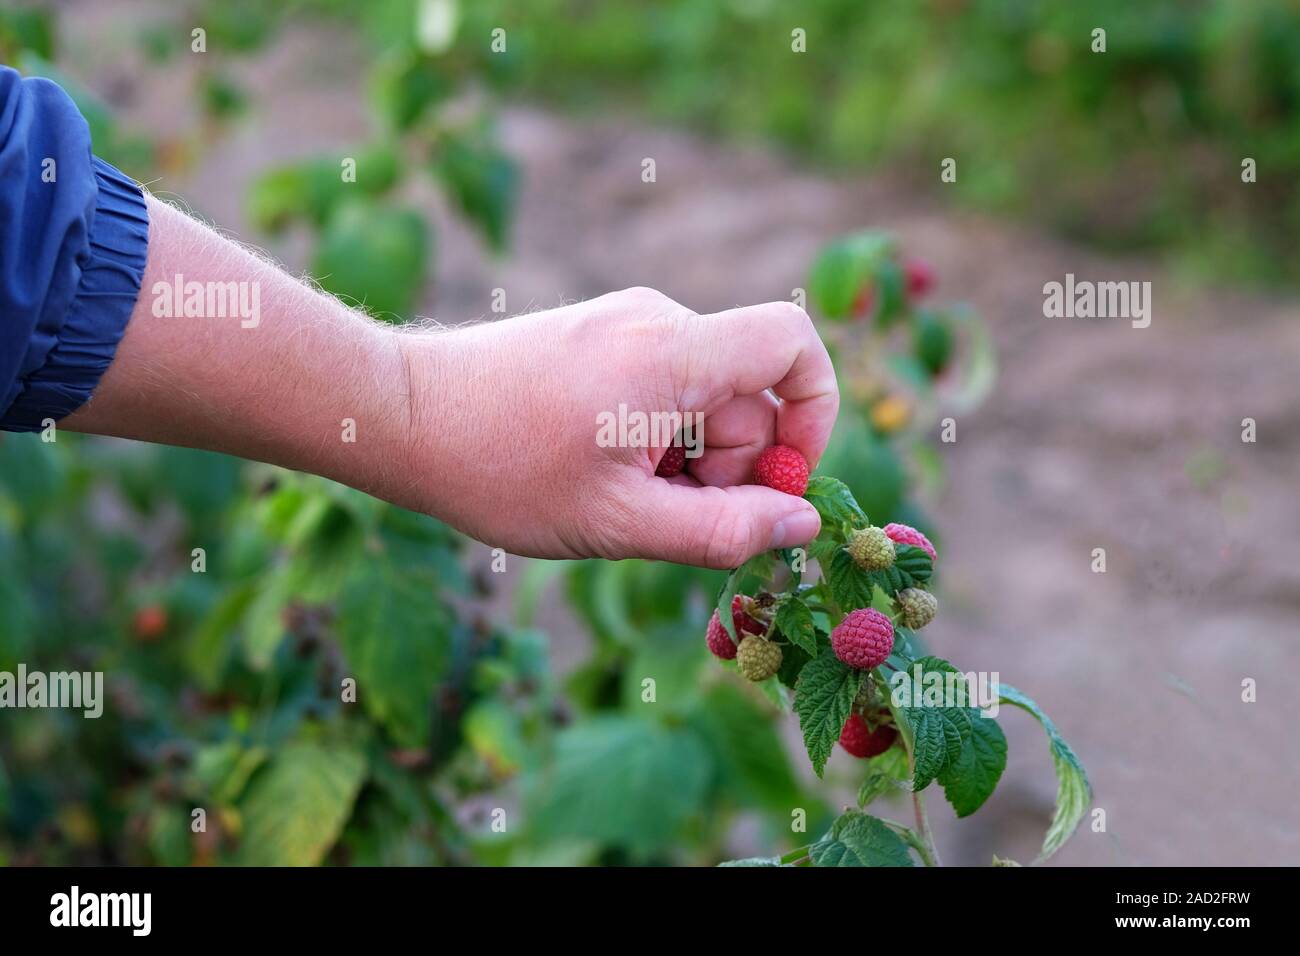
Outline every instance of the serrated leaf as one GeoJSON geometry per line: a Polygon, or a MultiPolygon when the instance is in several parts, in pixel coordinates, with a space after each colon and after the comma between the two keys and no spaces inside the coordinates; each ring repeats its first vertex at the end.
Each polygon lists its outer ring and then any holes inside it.
{"type": "Polygon", "coordinates": [[[968,711],[972,731],[966,738],[960,755],[939,774],[938,781],[944,790],[945,796],[959,818],[971,815],[984,803],[993,792],[1005,768],[1007,759],[1007,741],[1000,727],[994,719],[981,716],[979,710],[973,708],[968,711]]]}
{"type": "Polygon", "coordinates": [[[793,644],[802,649],[810,656],[815,656],[818,652],[815,627],[811,611],[799,597],[790,594],[778,607],[775,618],[775,624],[780,633],[793,644]]]}
{"type": "Polygon", "coordinates": [[[896,556],[894,564],[883,570],[864,573],[873,584],[879,587],[887,594],[892,596],[901,590],[914,587],[924,587],[932,577],[933,563],[928,553],[921,548],[909,545],[896,545],[896,556]]]}
{"type": "Polygon", "coordinates": [[[795,688],[795,711],[798,716],[804,741],[815,773],[820,776],[845,723],[851,712],[853,701],[859,689],[865,672],[849,668],[827,648],[822,654],[804,666],[795,688]]]}
{"type": "MultiPolygon", "coordinates": [[[[906,702],[895,711],[903,721],[912,740],[913,766],[913,790],[922,791],[951,764],[958,760],[971,730],[970,709],[963,698],[959,706],[937,706],[925,703],[924,693],[927,686],[927,674],[942,673],[946,683],[949,675],[960,675],[956,668],[947,661],[932,656],[918,659],[906,669],[907,682],[893,688],[893,694],[903,694],[906,702]]],[[[959,686],[964,690],[966,686],[963,679],[959,686]]]]}
{"type": "Polygon", "coordinates": [[[880,819],[852,810],[838,818],[832,826],[831,831],[811,847],[809,853],[814,865],[820,867],[908,867],[914,865],[907,846],[898,834],[880,819]]]}
{"type": "Polygon", "coordinates": [[[1033,700],[1014,687],[1002,683],[1000,687],[1000,700],[1029,712],[1039,721],[1048,737],[1058,782],[1055,812],[1036,862],[1044,861],[1054,854],[1071,836],[1088,808],[1092,798],[1092,789],[1083,766],[1053,723],[1033,700]]]}
{"type": "Polygon", "coordinates": [[[848,486],[838,479],[823,475],[814,475],[809,481],[804,497],[818,512],[822,520],[823,528],[841,529],[846,525],[857,527],[865,526],[869,521],[858,504],[848,486]]]}
{"type": "Polygon", "coordinates": [[[824,566],[825,579],[835,603],[846,613],[855,609],[871,607],[874,585],[871,575],[859,568],[847,552],[841,549],[836,552],[828,566],[824,566]]]}
{"type": "Polygon", "coordinates": [[[834,558],[835,554],[841,551],[843,547],[843,536],[837,533],[828,533],[824,531],[809,544],[809,555],[825,569],[834,558]]]}
{"type": "Polygon", "coordinates": [[[255,776],[240,806],[244,826],[236,859],[241,866],[309,866],[318,864],[338,838],[365,776],[365,756],[347,747],[299,743],[285,746],[265,769],[255,776]]]}
{"type": "Polygon", "coordinates": [[[435,689],[450,664],[452,623],[449,612],[427,578],[399,571],[385,561],[363,561],[345,588],[339,603],[336,629],[357,687],[357,700],[371,717],[384,725],[393,740],[402,746],[418,747],[428,745],[435,689]]]}

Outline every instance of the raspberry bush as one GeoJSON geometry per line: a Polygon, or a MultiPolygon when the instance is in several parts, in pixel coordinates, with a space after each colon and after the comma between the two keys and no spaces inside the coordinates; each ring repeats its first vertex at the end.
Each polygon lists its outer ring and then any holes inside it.
{"type": "MultiPolygon", "coordinates": [[[[911,865],[913,852],[929,866],[938,860],[924,810],[925,791],[937,785],[960,818],[976,812],[992,794],[1006,766],[1007,742],[995,719],[984,715],[972,695],[932,702],[930,695],[894,694],[898,674],[908,674],[923,687],[931,686],[930,675],[958,675],[956,666],[926,651],[915,631],[932,620],[938,605],[931,591],[937,561],[920,532],[898,524],[876,530],[845,484],[830,476],[811,477],[805,495],[822,516],[823,530],[807,551],[792,549],[760,555],[729,575],[717,602],[720,610],[735,607],[740,588],[752,589],[754,598],[740,598],[765,628],[762,635],[743,635],[738,662],[742,677],[764,683],[770,697],[797,717],[812,768],[821,777],[837,741],[848,754],[868,761],[856,808],[841,815],[823,838],[786,857],[745,863],[839,865],[911,865]],[[891,790],[910,792],[917,822],[910,827],[866,813],[869,804],[891,790]],[[889,563],[865,566],[851,553],[852,543],[875,531],[895,545],[889,563]],[[745,660],[749,646],[763,648],[761,668],[745,660]],[[822,569],[810,579],[810,558],[822,569]]],[[[1013,687],[1000,686],[999,703],[1029,710],[1046,729],[1059,781],[1056,813],[1038,859],[1047,859],[1070,836],[1088,805],[1091,791],[1082,765],[1048,718],[1032,700],[1013,687]]],[[[734,616],[718,613],[710,624],[723,628],[733,637],[734,616]]]]}

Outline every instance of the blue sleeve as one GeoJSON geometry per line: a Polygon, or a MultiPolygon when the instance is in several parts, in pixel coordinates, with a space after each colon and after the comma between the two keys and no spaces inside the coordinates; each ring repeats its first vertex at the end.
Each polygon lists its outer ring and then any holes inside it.
{"type": "Polygon", "coordinates": [[[88,126],[71,100],[54,82],[39,78],[24,79],[11,68],[0,66],[0,430],[37,431],[43,420],[63,418],[87,401],[114,356],[142,284],[148,238],[148,218],[141,190],[133,181],[92,154],[88,126]]]}

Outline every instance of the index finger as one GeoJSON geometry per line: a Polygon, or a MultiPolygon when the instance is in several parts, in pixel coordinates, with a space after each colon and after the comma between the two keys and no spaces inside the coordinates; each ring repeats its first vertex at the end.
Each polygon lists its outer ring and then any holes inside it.
{"type": "Polygon", "coordinates": [[[696,409],[706,414],[738,395],[753,395],[769,388],[782,402],[777,411],[776,441],[800,450],[812,469],[826,449],[839,407],[839,394],[834,369],[827,351],[806,311],[789,302],[770,302],[697,317],[692,323],[694,330],[711,338],[702,363],[697,356],[687,367],[688,382],[683,394],[703,394],[709,397],[696,409]]]}

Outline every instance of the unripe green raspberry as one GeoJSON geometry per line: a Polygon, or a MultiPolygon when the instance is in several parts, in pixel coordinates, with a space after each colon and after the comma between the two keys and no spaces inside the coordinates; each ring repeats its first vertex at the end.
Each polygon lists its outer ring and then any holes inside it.
{"type": "Polygon", "coordinates": [[[845,548],[858,566],[867,571],[885,570],[894,564],[896,555],[894,543],[881,528],[871,526],[853,532],[845,548]]]}
{"type": "Polygon", "coordinates": [[[937,611],[937,600],[932,593],[918,588],[910,588],[899,591],[897,596],[901,609],[901,624],[913,630],[922,628],[933,620],[937,611]]]}
{"type": "Polygon", "coordinates": [[[736,658],[740,673],[750,681],[757,682],[765,680],[778,672],[782,662],[782,651],[778,645],[761,637],[751,635],[744,638],[738,648],[736,658]]]}

